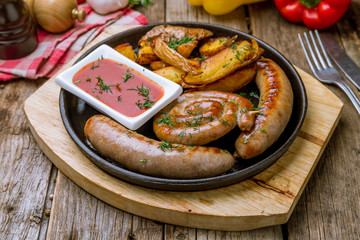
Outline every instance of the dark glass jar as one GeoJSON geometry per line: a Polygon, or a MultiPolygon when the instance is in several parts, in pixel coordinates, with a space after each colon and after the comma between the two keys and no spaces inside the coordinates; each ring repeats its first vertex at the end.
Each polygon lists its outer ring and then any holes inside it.
{"type": "Polygon", "coordinates": [[[0,0],[0,59],[15,59],[23,57],[31,53],[36,47],[38,43],[36,33],[36,29],[34,24],[28,7],[26,3],[21,0],[0,0]]]}

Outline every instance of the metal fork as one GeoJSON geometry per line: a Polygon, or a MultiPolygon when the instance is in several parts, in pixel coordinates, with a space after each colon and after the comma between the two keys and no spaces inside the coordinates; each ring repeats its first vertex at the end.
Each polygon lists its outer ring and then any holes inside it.
{"type": "Polygon", "coordinates": [[[298,36],[307,60],[313,73],[319,81],[325,83],[329,84],[333,84],[337,86],[343,90],[347,95],[355,107],[358,113],[360,114],[360,101],[357,97],[352,90],[343,79],[337,69],[335,69],[328,56],[321,41],[319,34],[317,30],[315,30],[316,39],[312,31],[309,32],[311,43],[306,32],[303,33],[303,38],[299,32],[298,36]],[[320,51],[318,46],[320,46],[321,51],[320,51]],[[303,40],[304,37],[305,43],[303,40]]]}

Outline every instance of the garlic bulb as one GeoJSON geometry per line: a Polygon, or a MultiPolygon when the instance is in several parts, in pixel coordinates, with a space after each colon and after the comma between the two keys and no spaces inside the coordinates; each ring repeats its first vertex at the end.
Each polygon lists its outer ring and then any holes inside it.
{"type": "Polygon", "coordinates": [[[87,2],[94,10],[96,12],[100,14],[106,14],[123,8],[127,6],[129,1],[130,0],[87,0],[87,2]]]}

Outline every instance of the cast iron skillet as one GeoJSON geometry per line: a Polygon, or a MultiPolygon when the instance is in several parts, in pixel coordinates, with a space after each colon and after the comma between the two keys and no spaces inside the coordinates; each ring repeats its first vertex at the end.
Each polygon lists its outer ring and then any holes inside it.
{"type": "MultiPolygon", "coordinates": [[[[307,106],[307,101],[306,94],[303,83],[298,74],[289,61],[276,50],[261,40],[242,32],[222,26],[202,23],[176,22],[172,22],[167,24],[189,27],[194,27],[205,28],[213,31],[215,37],[220,36],[231,36],[238,35],[238,40],[248,40],[253,37],[265,51],[264,56],[272,59],[280,65],[287,75],[291,83],[294,94],[294,104],[292,116],[285,130],[278,140],[268,149],[261,155],[244,163],[237,162],[230,171],[220,176],[208,178],[184,180],[159,178],[140,174],[127,170],[120,165],[102,156],[91,145],[86,139],[83,131],[86,120],[99,112],[87,104],[81,99],[62,89],[60,93],[59,103],[61,116],[66,129],[71,137],[87,157],[103,170],[120,179],[130,183],[153,189],[177,191],[195,191],[212,189],[227,186],[239,182],[252,176],[262,171],[274,163],[289,147],[296,137],[305,117],[307,106]]],[[[113,47],[121,43],[131,43],[137,49],[137,42],[145,33],[158,24],[152,24],[125,31],[108,38],[98,43],[82,55],[77,61],[79,61],[96,48],[102,44],[106,44],[113,47]]],[[[236,139],[239,134],[239,130],[235,130],[210,145],[215,146],[234,152],[234,144],[236,139]]],[[[156,138],[152,130],[151,120],[141,128],[137,131],[149,137],[156,138]]],[[[243,90],[249,94],[252,91],[257,90],[254,84],[243,90]]]]}

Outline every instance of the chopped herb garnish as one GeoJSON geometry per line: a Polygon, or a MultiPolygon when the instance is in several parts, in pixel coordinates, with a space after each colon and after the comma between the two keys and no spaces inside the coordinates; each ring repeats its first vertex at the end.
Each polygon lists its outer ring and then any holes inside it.
{"type": "Polygon", "coordinates": [[[172,121],[172,115],[170,114],[162,114],[162,118],[160,119],[155,120],[159,123],[161,123],[170,127],[173,127],[175,125],[172,121]]]}
{"type": "Polygon", "coordinates": [[[211,122],[215,120],[212,115],[210,115],[209,120],[211,122]]]}
{"type": "Polygon", "coordinates": [[[227,68],[230,64],[230,62],[227,63],[222,66],[223,68],[227,68]]]}
{"type": "Polygon", "coordinates": [[[168,46],[176,51],[177,51],[178,46],[189,43],[192,43],[194,39],[186,35],[181,39],[180,40],[175,37],[176,36],[171,36],[169,40],[168,46]]]}
{"type": "Polygon", "coordinates": [[[131,73],[130,73],[129,69],[127,69],[127,73],[126,71],[122,77],[124,80],[123,82],[125,83],[129,80],[127,79],[134,78],[134,75],[131,73]]]}
{"type": "Polygon", "coordinates": [[[180,137],[184,137],[182,136],[186,135],[186,130],[182,130],[178,135],[180,137]]]}
{"type": "Polygon", "coordinates": [[[238,95],[244,97],[246,97],[246,93],[242,92],[239,92],[238,95]]]}
{"type": "Polygon", "coordinates": [[[141,87],[137,86],[135,90],[135,88],[129,89],[127,90],[131,90],[138,91],[140,95],[146,98],[149,96],[150,89],[146,87],[142,84],[142,86],[141,87]]]}
{"type": "Polygon", "coordinates": [[[130,138],[131,131],[129,130],[127,130],[126,133],[126,135],[130,138]]]}
{"type": "Polygon", "coordinates": [[[91,82],[91,78],[89,77],[87,77],[86,80],[86,82],[91,82]]]}
{"type": "Polygon", "coordinates": [[[147,162],[146,161],[146,159],[140,159],[139,161],[143,163],[147,162]]]}
{"type": "Polygon", "coordinates": [[[104,91],[106,92],[110,91],[108,92],[112,93],[111,88],[111,87],[115,85],[109,85],[105,84],[101,77],[99,76],[95,78],[99,81],[98,82],[97,84],[100,88],[100,92],[104,91]]]}
{"type": "Polygon", "coordinates": [[[136,104],[140,109],[143,108],[151,108],[155,101],[151,101],[149,98],[149,95],[150,89],[146,87],[142,84],[142,85],[140,88],[138,85],[136,89],[127,89],[130,90],[138,91],[141,96],[144,97],[144,101],[143,103],[138,100],[136,104]]]}
{"type": "Polygon", "coordinates": [[[194,112],[190,110],[187,110],[187,113],[191,115],[198,115],[202,113],[204,111],[199,110],[200,106],[199,105],[195,105],[195,107],[197,111],[198,112],[194,112]]]}
{"type": "Polygon", "coordinates": [[[265,102],[262,100],[261,100],[258,105],[258,107],[251,106],[250,109],[251,110],[258,111],[262,109],[261,105],[265,102]]]}
{"type": "Polygon", "coordinates": [[[257,92],[251,91],[250,93],[250,97],[251,96],[258,98],[259,98],[259,96],[257,92]]]}
{"type": "Polygon", "coordinates": [[[206,56],[207,55],[202,55],[199,60],[201,62],[205,60],[206,56]]]}
{"type": "Polygon", "coordinates": [[[152,107],[152,106],[155,102],[148,99],[147,100],[146,98],[144,103],[139,102],[141,101],[139,99],[136,104],[137,104],[137,105],[140,109],[143,108],[147,108],[147,109],[152,107]]]}
{"type": "Polygon", "coordinates": [[[176,149],[180,152],[184,151],[183,150],[183,148],[179,145],[174,145],[170,143],[165,141],[161,141],[161,144],[157,147],[159,148],[164,152],[168,149],[176,149]]]}
{"type": "Polygon", "coordinates": [[[248,109],[246,107],[242,107],[241,110],[241,112],[246,113],[248,112],[248,109]]]}
{"type": "Polygon", "coordinates": [[[80,84],[80,80],[76,81],[74,83],[76,86],[79,82],[80,84]]]}
{"type": "Polygon", "coordinates": [[[118,102],[122,102],[122,98],[120,94],[117,99],[118,99],[118,102]]]}
{"type": "Polygon", "coordinates": [[[199,131],[200,133],[200,126],[196,126],[198,127],[194,127],[193,130],[194,131],[199,131]]]}
{"type": "Polygon", "coordinates": [[[261,131],[265,133],[267,132],[265,129],[261,128],[260,129],[261,131]]]}
{"type": "Polygon", "coordinates": [[[91,70],[95,70],[94,69],[99,67],[102,60],[103,60],[103,56],[101,55],[100,59],[97,60],[97,65],[93,64],[95,63],[93,61],[92,64],[90,68],[91,70]]]}
{"type": "Polygon", "coordinates": [[[189,119],[185,120],[184,123],[189,127],[197,127],[199,126],[199,122],[202,121],[204,117],[201,115],[190,119],[190,122],[189,119]]]}
{"type": "Polygon", "coordinates": [[[226,45],[231,39],[230,38],[224,42],[223,45],[226,45]]]}
{"type": "Polygon", "coordinates": [[[244,137],[244,143],[246,143],[250,140],[249,139],[244,137]]]}
{"type": "Polygon", "coordinates": [[[221,119],[222,124],[226,126],[226,125],[229,126],[231,125],[224,119],[221,119]]]}

